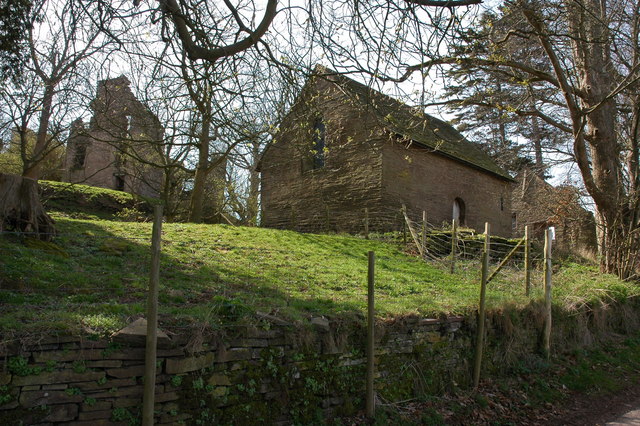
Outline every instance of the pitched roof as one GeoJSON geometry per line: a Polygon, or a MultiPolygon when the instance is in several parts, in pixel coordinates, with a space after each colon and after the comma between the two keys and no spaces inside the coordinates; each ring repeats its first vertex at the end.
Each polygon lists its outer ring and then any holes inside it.
{"type": "Polygon", "coordinates": [[[495,163],[491,157],[476,144],[469,141],[449,124],[428,114],[417,108],[411,107],[378,91],[368,87],[343,75],[338,74],[324,67],[316,66],[316,74],[321,78],[325,78],[341,88],[356,101],[373,113],[384,127],[406,139],[440,154],[475,168],[483,170],[503,179],[513,181],[510,175],[495,163]]]}

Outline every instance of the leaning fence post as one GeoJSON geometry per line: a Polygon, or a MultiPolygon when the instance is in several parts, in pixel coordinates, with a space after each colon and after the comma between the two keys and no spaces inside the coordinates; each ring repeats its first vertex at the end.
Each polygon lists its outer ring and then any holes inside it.
{"type": "Polygon", "coordinates": [[[426,211],[423,210],[422,219],[422,241],[421,241],[423,257],[424,255],[426,258],[426,245],[427,225],[427,216],[426,211]]]}
{"type": "Polygon", "coordinates": [[[145,354],[144,390],[143,397],[143,426],[149,426],[154,424],[154,408],[156,373],[157,333],[157,323],[160,263],[161,241],[162,215],[162,205],[156,205],[154,212],[154,220],[152,234],[152,241],[151,252],[152,256],[151,269],[147,302],[147,328],[145,354]]]}
{"type": "Polygon", "coordinates": [[[365,208],[364,211],[364,227],[365,239],[369,239],[369,213],[368,208],[365,208]]]}
{"type": "Polygon", "coordinates": [[[485,308],[486,290],[489,265],[490,239],[490,227],[489,223],[485,223],[485,237],[484,246],[482,254],[482,266],[481,279],[480,298],[478,314],[478,321],[475,356],[473,375],[473,383],[474,389],[478,387],[479,383],[481,363],[482,361],[483,345],[485,322],[485,308]]]}
{"type": "Polygon", "coordinates": [[[406,219],[407,215],[406,211],[406,207],[403,203],[402,210],[402,226],[403,240],[403,244],[406,245],[407,243],[407,230],[406,219]]]}
{"type": "Polygon", "coordinates": [[[451,259],[450,272],[453,274],[455,270],[455,260],[457,241],[457,220],[453,219],[452,223],[451,246],[451,259]]]}
{"type": "Polygon", "coordinates": [[[551,229],[547,228],[545,232],[544,257],[544,284],[545,306],[545,317],[543,339],[543,352],[547,359],[550,357],[550,345],[552,321],[552,306],[551,302],[552,294],[552,240],[551,229]]]}
{"type": "Polygon", "coordinates": [[[374,279],[375,255],[373,251],[368,251],[368,298],[367,331],[367,366],[366,389],[366,414],[368,418],[373,418],[375,414],[374,372],[374,358],[375,354],[374,339],[375,314],[374,303],[374,279]]]}
{"type": "Polygon", "coordinates": [[[525,234],[524,239],[525,237],[524,257],[525,279],[525,293],[528,297],[530,293],[530,271],[531,267],[530,260],[530,251],[529,228],[528,224],[525,228],[525,234]]]}

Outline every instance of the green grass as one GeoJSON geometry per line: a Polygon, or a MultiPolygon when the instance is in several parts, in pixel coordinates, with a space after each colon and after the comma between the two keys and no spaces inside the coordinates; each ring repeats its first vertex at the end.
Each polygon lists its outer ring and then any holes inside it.
{"type": "MultiPolygon", "coordinates": [[[[203,321],[214,325],[249,317],[258,310],[292,320],[298,320],[313,314],[346,317],[362,316],[366,310],[367,250],[376,252],[376,309],[379,316],[462,314],[474,310],[478,299],[479,262],[467,261],[459,263],[456,274],[448,274],[446,265],[429,264],[402,252],[398,245],[361,239],[353,236],[300,234],[296,232],[217,225],[163,224],[160,309],[164,321],[182,322],[203,321]]],[[[0,235],[0,303],[4,308],[0,320],[0,329],[21,331],[52,328],[75,329],[82,325],[101,332],[108,332],[123,326],[128,318],[144,311],[150,261],[150,223],[74,219],[57,214],[55,218],[60,235],[50,244],[40,244],[15,235],[0,235]]],[[[566,306],[575,306],[605,297],[615,299],[637,295],[638,287],[598,273],[593,268],[569,263],[555,277],[555,301],[566,306]]],[[[523,295],[522,272],[507,270],[491,283],[487,293],[489,307],[499,307],[505,304],[523,306],[530,300],[523,295]]],[[[538,284],[531,297],[540,297],[541,288],[538,284]]],[[[533,281],[540,281],[538,271],[533,281]]]]}
{"type": "MultiPolygon", "coordinates": [[[[376,309],[379,317],[414,315],[464,314],[476,308],[478,298],[479,261],[460,261],[454,274],[448,273],[448,264],[427,263],[405,253],[397,243],[374,241],[343,235],[317,235],[267,229],[173,223],[164,224],[161,269],[160,310],[164,322],[178,323],[196,321],[219,325],[251,318],[257,310],[295,321],[315,314],[347,318],[362,317],[366,309],[367,251],[376,252],[376,309]]],[[[40,182],[46,204],[56,220],[59,234],[50,244],[10,234],[0,235],[0,304],[3,308],[0,318],[0,328],[6,332],[60,329],[77,329],[82,326],[107,333],[124,326],[129,318],[143,313],[149,276],[151,223],[127,222],[150,210],[150,202],[119,191],[53,182],[40,182]]],[[[554,301],[565,308],[573,309],[600,301],[620,300],[639,294],[636,286],[599,273],[592,267],[568,263],[554,277],[554,301]]],[[[523,271],[504,269],[490,285],[487,293],[488,307],[523,306],[531,300],[523,296],[523,271]]],[[[532,298],[541,298],[541,273],[535,270],[532,298]]]]}

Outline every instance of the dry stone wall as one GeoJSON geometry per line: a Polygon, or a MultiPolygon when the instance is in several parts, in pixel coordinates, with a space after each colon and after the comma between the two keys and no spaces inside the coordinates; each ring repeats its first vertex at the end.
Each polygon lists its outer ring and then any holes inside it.
{"type": "MultiPolygon", "coordinates": [[[[234,328],[233,332],[187,337],[175,335],[161,339],[158,351],[156,390],[156,424],[241,424],[308,423],[327,416],[349,415],[362,408],[365,382],[364,329],[356,327],[341,333],[341,325],[316,317],[305,330],[264,320],[257,326],[234,328]]],[[[144,356],[143,339],[115,337],[111,339],[92,340],[86,337],[59,337],[40,338],[39,342],[3,347],[4,368],[0,369],[0,424],[137,424],[140,420],[143,388],[144,356]]],[[[456,317],[444,319],[413,319],[378,329],[378,390],[387,398],[406,397],[414,393],[417,384],[403,376],[399,369],[403,362],[430,359],[426,368],[446,370],[457,376],[468,376],[466,364],[461,355],[470,342],[468,333],[462,332],[464,319],[456,317]]]]}

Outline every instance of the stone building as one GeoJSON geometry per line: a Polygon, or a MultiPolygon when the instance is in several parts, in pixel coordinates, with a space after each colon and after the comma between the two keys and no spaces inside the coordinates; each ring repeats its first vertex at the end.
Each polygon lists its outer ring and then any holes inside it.
{"type": "Polygon", "coordinates": [[[260,166],[262,174],[262,226],[309,231],[333,231],[362,232],[364,208],[368,209],[371,230],[382,231],[397,229],[401,226],[400,208],[404,203],[413,219],[421,218],[423,209],[427,212],[429,222],[433,224],[450,223],[455,216],[463,225],[482,231],[487,220],[492,226],[492,233],[507,236],[511,235],[511,202],[512,178],[475,144],[468,141],[451,126],[440,120],[348,78],[318,67],[318,73],[310,78],[296,102],[281,124],[273,143],[264,154],[260,166]]]}
{"type": "Polygon", "coordinates": [[[96,96],[91,105],[93,115],[88,126],[80,119],[73,123],[68,141],[65,162],[65,181],[124,191],[144,196],[157,197],[161,191],[163,176],[162,170],[146,163],[157,164],[161,158],[161,149],[164,130],[156,116],[132,94],[129,81],[125,76],[98,82],[96,96]]]}
{"type": "Polygon", "coordinates": [[[532,171],[525,169],[516,178],[516,182],[512,196],[512,225],[515,237],[524,235],[525,226],[529,226],[531,237],[540,241],[544,240],[544,230],[549,227],[555,227],[555,247],[563,251],[577,253],[587,257],[594,257],[597,249],[596,229],[594,215],[580,205],[578,189],[569,185],[554,187],[532,171]]]}

